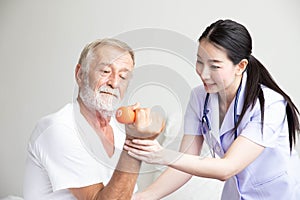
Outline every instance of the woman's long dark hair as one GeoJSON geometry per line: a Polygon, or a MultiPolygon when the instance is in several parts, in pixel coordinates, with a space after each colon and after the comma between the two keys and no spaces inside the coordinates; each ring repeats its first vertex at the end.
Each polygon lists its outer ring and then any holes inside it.
{"type": "Polygon", "coordinates": [[[245,113],[249,107],[253,108],[256,101],[259,100],[261,109],[261,120],[262,126],[264,121],[264,107],[265,101],[263,92],[260,85],[264,85],[282,95],[287,103],[286,108],[286,112],[288,123],[290,151],[291,151],[296,141],[296,133],[300,131],[298,115],[299,115],[299,111],[288,95],[282,90],[274,80],[266,68],[252,55],[252,40],[250,34],[244,26],[231,20],[219,20],[207,27],[199,39],[199,42],[204,39],[225,49],[228,57],[236,66],[242,59],[248,59],[247,72],[247,81],[245,91],[245,100],[241,114],[236,125],[233,130],[236,130],[240,123],[245,113]]]}

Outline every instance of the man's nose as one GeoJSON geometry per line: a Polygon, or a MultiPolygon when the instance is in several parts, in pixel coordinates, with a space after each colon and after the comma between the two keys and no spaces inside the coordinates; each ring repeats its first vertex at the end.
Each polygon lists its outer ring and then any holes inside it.
{"type": "Polygon", "coordinates": [[[117,88],[119,86],[120,80],[120,79],[116,73],[112,73],[109,78],[108,83],[107,81],[108,85],[109,85],[113,88],[117,88]]]}

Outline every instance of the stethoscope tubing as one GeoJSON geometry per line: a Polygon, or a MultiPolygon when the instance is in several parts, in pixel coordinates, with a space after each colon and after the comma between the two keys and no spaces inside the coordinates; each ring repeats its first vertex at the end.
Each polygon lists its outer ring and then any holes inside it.
{"type": "MultiPolygon", "coordinates": [[[[211,130],[211,126],[208,118],[207,115],[209,111],[207,108],[208,107],[208,103],[210,95],[210,93],[207,93],[205,99],[203,111],[202,121],[202,125],[204,121],[206,123],[209,130],[209,131],[211,130]]],[[[235,127],[238,121],[237,109],[238,103],[239,98],[241,89],[242,81],[241,82],[238,89],[235,97],[234,108],[234,123],[235,127]]],[[[237,129],[235,129],[234,135],[234,139],[238,138],[237,137],[237,129]]]]}

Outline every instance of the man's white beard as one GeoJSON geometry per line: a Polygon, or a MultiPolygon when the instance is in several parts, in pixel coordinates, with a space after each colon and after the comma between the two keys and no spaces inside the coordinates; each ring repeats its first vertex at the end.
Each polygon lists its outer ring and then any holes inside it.
{"type": "Polygon", "coordinates": [[[92,90],[89,86],[89,84],[85,84],[84,88],[80,91],[80,96],[82,100],[87,107],[92,110],[98,111],[102,116],[107,117],[111,117],[114,113],[115,111],[118,107],[120,103],[120,94],[118,89],[113,89],[108,86],[101,86],[96,92],[92,90]],[[107,94],[107,93],[111,93],[112,94],[107,94]]]}

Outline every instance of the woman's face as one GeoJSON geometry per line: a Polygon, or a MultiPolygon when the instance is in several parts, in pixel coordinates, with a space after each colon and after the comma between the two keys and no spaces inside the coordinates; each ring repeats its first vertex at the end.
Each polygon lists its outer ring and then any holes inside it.
{"type": "Polygon", "coordinates": [[[241,77],[238,73],[238,65],[234,65],[232,61],[228,58],[225,50],[209,42],[203,38],[199,44],[197,56],[196,71],[199,76],[203,82],[206,92],[210,93],[214,93],[225,92],[225,94],[229,92],[235,92],[240,82],[241,77]]]}

